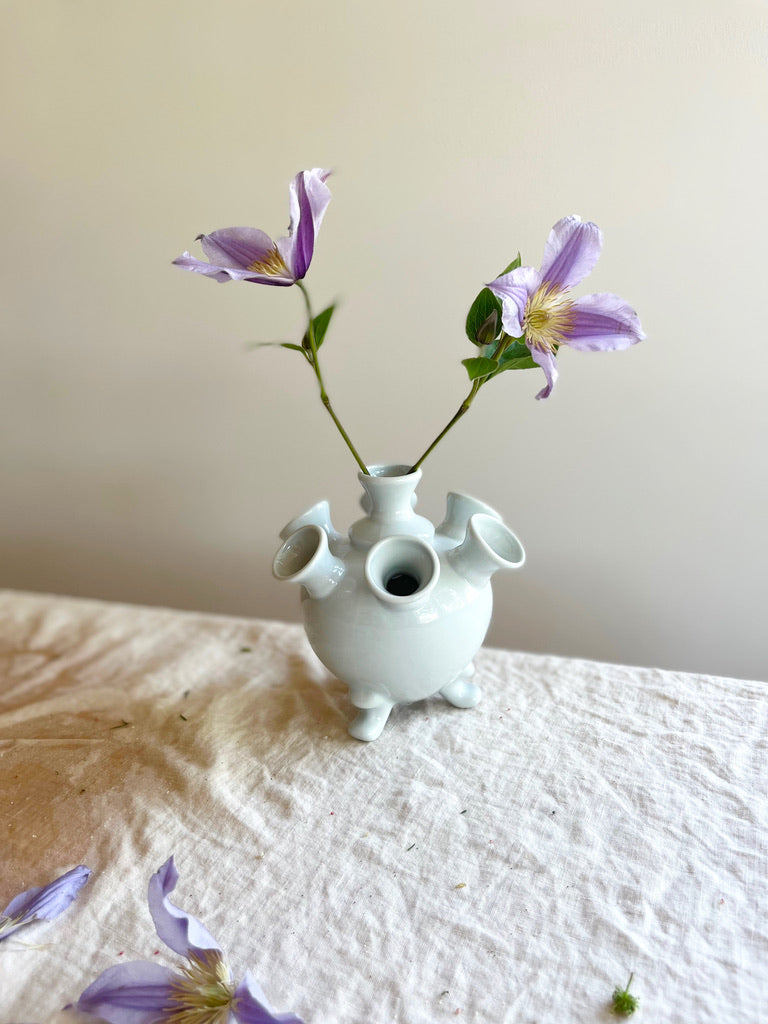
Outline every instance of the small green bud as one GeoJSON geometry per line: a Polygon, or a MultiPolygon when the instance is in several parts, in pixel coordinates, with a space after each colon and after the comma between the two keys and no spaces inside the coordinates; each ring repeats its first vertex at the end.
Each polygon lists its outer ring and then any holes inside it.
{"type": "Polygon", "coordinates": [[[629,991],[633,978],[633,973],[631,973],[627,984],[624,989],[620,989],[618,986],[614,989],[612,997],[612,1009],[615,1014],[625,1016],[630,1016],[634,1013],[638,1006],[639,1000],[636,996],[632,995],[629,991]]]}
{"type": "Polygon", "coordinates": [[[487,345],[496,339],[498,332],[498,312],[494,309],[485,319],[477,330],[476,343],[479,346],[487,345]]]}

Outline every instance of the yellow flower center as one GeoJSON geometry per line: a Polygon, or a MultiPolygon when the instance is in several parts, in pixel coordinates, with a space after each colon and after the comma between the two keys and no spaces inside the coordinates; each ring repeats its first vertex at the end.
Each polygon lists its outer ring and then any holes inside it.
{"type": "Polygon", "coordinates": [[[281,255],[275,245],[262,260],[253,261],[246,269],[253,272],[263,274],[267,276],[290,276],[290,272],[281,255]]]}
{"type": "Polygon", "coordinates": [[[166,1024],[227,1024],[235,991],[230,970],[219,951],[209,950],[189,954],[189,963],[173,983],[168,1005],[164,1007],[162,1021],[166,1024]]]}
{"type": "Polygon", "coordinates": [[[530,345],[539,350],[555,353],[573,327],[574,319],[573,304],[566,296],[566,292],[559,286],[545,281],[529,298],[525,310],[523,324],[525,335],[530,345]]]}

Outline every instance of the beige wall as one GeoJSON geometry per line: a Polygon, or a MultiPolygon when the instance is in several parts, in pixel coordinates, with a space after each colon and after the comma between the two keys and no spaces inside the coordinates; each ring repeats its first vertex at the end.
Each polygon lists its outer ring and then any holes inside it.
{"type": "Polygon", "coordinates": [[[369,462],[411,460],[451,414],[465,392],[463,319],[476,290],[518,252],[537,265],[550,224],[571,211],[599,222],[607,238],[601,263],[581,291],[616,291],[639,310],[649,339],[627,353],[562,353],[560,382],[551,401],[535,402],[539,372],[507,374],[487,388],[470,414],[426,465],[419,509],[440,519],[447,489],[467,490],[502,510],[528,549],[524,572],[497,577],[492,645],[761,678],[766,677],[766,237],[768,12],[762,2],[530,3],[293,2],[182,0],[8,0],[0,6],[3,90],[0,585],[261,616],[297,618],[298,592],[271,581],[270,566],[280,525],[315,499],[329,496],[339,527],[356,514],[357,471],[321,409],[308,367],[288,351],[246,352],[246,340],[298,335],[302,307],[297,291],[215,284],[169,266],[197,233],[237,223],[284,230],[288,179],[304,166],[333,166],[333,195],[308,282],[317,304],[344,300],[324,352],[329,391],[369,462]]]}

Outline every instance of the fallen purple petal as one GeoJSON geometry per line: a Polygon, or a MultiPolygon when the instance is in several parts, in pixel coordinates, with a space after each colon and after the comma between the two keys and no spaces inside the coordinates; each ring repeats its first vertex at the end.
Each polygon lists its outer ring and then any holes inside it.
{"type": "Polygon", "coordinates": [[[248,973],[237,987],[229,966],[214,939],[197,918],[180,910],[167,899],[175,887],[179,877],[172,856],[150,879],[148,894],[149,909],[159,936],[171,949],[185,957],[185,962],[176,969],[167,968],[153,961],[121,963],[106,969],[82,994],[77,1002],[66,1008],[97,1015],[108,1024],[231,1024],[303,1024],[293,1013],[274,1013],[257,983],[248,973]]]}
{"type": "Polygon", "coordinates": [[[21,893],[12,900],[0,915],[0,940],[6,938],[22,926],[36,920],[51,920],[59,916],[72,902],[89,879],[91,872],[87,867],[80,865],[44,886],[32,888],[21,893]]]}
{"type": "Polygon", "coordinates": [[[303,1024],[302,1019],[292,1013],[275,1013],[271,1008],[263,991],[258,983],[247,971],[236,991],[233,1006],[236,1019],[241,1024],[303,1024]]]}
{"type": "Polygon", "coordinates": [[[151,877],[148,889],[148,906],[159,938],[175,952],[188,958],[191,952],[198,953],[205,950],[220,950],[218,943],[196,917],[181,910],[169,901],[168,895],[175,887],[179,877],[172,857],[151,877]]]}
{"type": "Polygon", "coordinates": [[[65,1008],[100,1016],[111,1024],[150,1024],[159,1019],[169,1003],[172,986],[176,976],[172,970],[154,962],[137,961],[112,966],[106,969],[82,994],[76,1003],[65,1008]]]}

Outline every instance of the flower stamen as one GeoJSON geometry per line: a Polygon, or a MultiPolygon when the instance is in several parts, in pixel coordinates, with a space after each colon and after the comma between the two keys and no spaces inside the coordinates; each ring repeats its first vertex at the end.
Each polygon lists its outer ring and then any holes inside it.
{"type": "Polygon", "coordinates": [[[162,1021],[166,1024],[227,1024],[235,992],[231,971],[218,950],[203,950],[198,952],[189,951],[189,964],[183,968],[174,981],[168,1005],[164,1007],[162,1021]]]}
{"type": "Polygon", "coordinates": [[[259,273],[268,276],[291,276],[291,273],[277,247],[278,246],[274,246],[263,259],[254,261],[248,265],[246,269],[255,273],[259,273]]]}
{"type": "Polygon", "coordinates": [[[567,297],[566,291],[558,285],[545,281],[529,298],[526,304],[523,323],[526,338],[530,345],[536,349],[554,354],[572,330],[574,322],[574,304],[567,297]]]}
{"type": "Polygon", "coordinates": [[[15,930],[19,924],[23,922],[24,917],[23,913],[16,916],[4,916],[0,917],[0,937],[15,930]]]}

